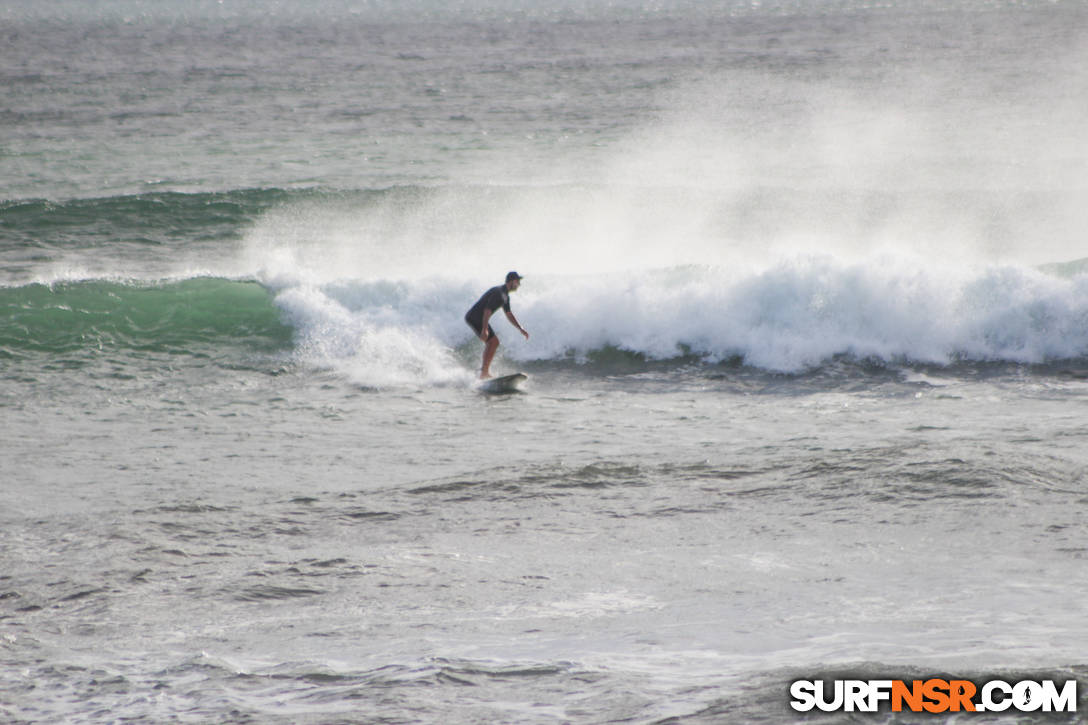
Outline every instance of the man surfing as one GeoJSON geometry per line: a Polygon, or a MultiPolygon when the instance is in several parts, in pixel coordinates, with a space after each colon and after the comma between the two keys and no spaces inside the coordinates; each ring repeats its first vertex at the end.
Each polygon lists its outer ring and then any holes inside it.
{"type": "Polygon", "coordinates": [[[480,375],[481,380],[491,378],[490,365],[499,346],[499,341],[489,323],[493,313],[501,307],[508,319],[524,336],[528,340],[530,335],[519,323],[510,308],[509,293],[518,290],[522,277],[516,272],[512,271],[507,274],[505,283],[488,290],[465,315],[465,321],[485,344],[480,375]]]}

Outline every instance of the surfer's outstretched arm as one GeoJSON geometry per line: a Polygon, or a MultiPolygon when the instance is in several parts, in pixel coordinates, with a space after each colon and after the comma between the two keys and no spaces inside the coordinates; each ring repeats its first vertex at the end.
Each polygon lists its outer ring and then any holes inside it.
{"type": "Polygon", "coordinates": [[[529,334],[520,324],[512,312],[508,310],[504,310],[505,314],[509,321],[513,324],[515,328],[519,330],[528,341],[529,337],[529,334]]]}

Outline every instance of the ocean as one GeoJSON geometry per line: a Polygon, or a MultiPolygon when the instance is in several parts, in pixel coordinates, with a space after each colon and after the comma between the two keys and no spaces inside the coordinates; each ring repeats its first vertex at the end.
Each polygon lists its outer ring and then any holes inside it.
{"type": "Polygon", "coordinates": [[[1078,0],[318,0],[306,4],[273,0],[7,0],[0,11],[0,720],[13,723],[497,723],[1070,722],[1088,711],[1088,5],[1078,0]],[[790,703],[794,680],[1077,681],[1079,712],[1052,715],[1029,707],[992,713],[800,712],[790,703]],[[510,301],[527,341],[498,313],[496,373],[528,373],[520,393],[487,396],[475,383],[483,346],[463,322],[465,310],[512,269],[525,277],[510,301]]]}

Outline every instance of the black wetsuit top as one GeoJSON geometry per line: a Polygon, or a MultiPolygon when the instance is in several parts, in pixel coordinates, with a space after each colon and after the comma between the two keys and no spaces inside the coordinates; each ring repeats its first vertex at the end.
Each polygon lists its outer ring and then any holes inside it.
{"type": "MultiPolygon", "coordinates": [[[[493,313],[501,307],[506,313],[510,311],[509,295],[505,285],[501,285],[489,289],[473,306],[465,315],[466,322],[476,331],[478,336],[482,330],[484,310],[489,310],[493,313]]],[[[488,328],[489,336],[493,336],[494,332],[489,323],[488,328]]]]}

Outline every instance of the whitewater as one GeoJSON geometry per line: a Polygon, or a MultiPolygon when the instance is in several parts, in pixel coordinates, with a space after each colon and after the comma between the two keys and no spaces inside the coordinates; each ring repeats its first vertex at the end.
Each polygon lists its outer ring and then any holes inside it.
{"type": "Polygon", "coordinates": [[[0,719],[16,723],[89,722],[359,723],[839,722],[850,714],[803,715],[788,706],[791,681],[831,678],[1079,681],[1079,714],[864,715],[874,721],[1082,721],[1088,682],[1085,579],[1088,485],[1088,130],[1084,115],[1085,7],[1077,2],[540,2],[477,0],[458,4],[169,0],[15,2],[0,8],[0,258],[0,719]],[[500,352],[492,371],[530,374],[521,393],[486,396],[475,385],[482,346],[462,320],[470,304],[513,269],[525,276],[510,302],[530,339],[496,316],[500,352]]]}

